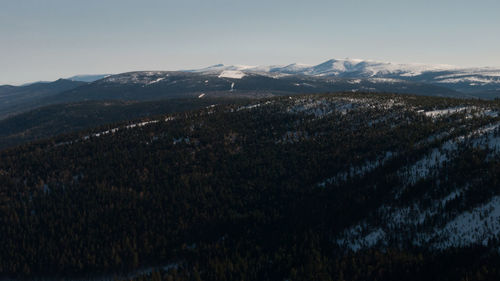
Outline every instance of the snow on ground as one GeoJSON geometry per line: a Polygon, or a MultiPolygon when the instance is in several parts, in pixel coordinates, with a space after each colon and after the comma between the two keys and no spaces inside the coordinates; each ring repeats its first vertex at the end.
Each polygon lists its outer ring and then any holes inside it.
{"type": "MultiPolygon", "coordinates": [[[[130,124],[120,128],[120,127],[113,128],[108,130],[99,132],[84,136],[81,140],[88,140],[92,137],[100,137],[104,135],[113,134],[120,130],[125,129],[129,129],[137,127],[142,127],[150,124],[154,124],[160,122],[160,120],[150,120],[152,121],[147,121],[136,123],[130,124]]],[[[55,146],[65,145],[80,141],[80,140],[75,140],[71,141],[63,142],[55,144],[55,146]]],[[[168,116],[162,121],[167,122],[168,122],[176,119],[172,116],[168,116]]]]}
{"type": "Polygon", "coordinates": [[[186,70],[187,72],[208,73],[213,73],[223,71],[242,71],[242,70],[254,72],[268,72],[272,69],[276,67],[281,67],[279,66],[262,66],[240,65],[232,65],[216,64],[218,65],[213,65],[205,68],[199,69],[186,70]]]}
{"type": "MultiPolygon", "coordinates": [[[[384,245],[391,239],[402,240],[411,238],[410,242],[417,246],[427,245],[439,249],[448,248],[454,246],[466,246],[474,244],[487,245],[489,239],[496,238],[500,233],[500,196],[494,197],[491,201],[467,211],[463,211],[450,220],[446,216],[444,211],[448,203],[454,200],[462,200],[470,186],[464,186],[450,191],[439,198],[435,198],[423,205],[417,201],[405,206],[397,206],[385,205],[379,208],[375,214],[378,222],[376,227],[363,221],[345,230],[337,239],[338,245],[354,251],[380,243],[384,245]],[[449,220],[445,225],[434,224],[430,229],[428,224],[437,220],[449,220]]],[[[500,121],[480,128],[464,136],[457,137],[446,142],[439,148],[433,150],[408,168],[404,168],[398,172],[405,186],[413,184],[420,179],[426,178],[441,167],[445,161],[451,161],[452,152],[457,149],[459,144],[466,142],[473,147],[490,148],[490,155],[500,155],[500,121]]],[[[396,199],[400,196],[400,192],[396,194],[396,199]]]]}
{"type": "Polygon", "coordinates": [[[424,224],[429,219],[439,214],[442,214],[443,210],[449,202],[462,196],[469,187],[465,185],[465,187],[455,189],[445,196],[439,199],[434,199],[430,205],[428,205],[424,208],[417,202],[412,203],[405,207],[399,207],[383,206],[379,208],[377,212],[379,217],[385,218],[385,228],[391,231],[396,231],[406,226],[415,227],[424,224]]]}
{"type": "MultiPolygon", "coordinates": [[[[500,197],[494,197],[491,201],[467,211],[459,210],[458,215],[449,219],[445,209],[448,204],[455,200],[466,200],[465,195],[470,186],[462,186],[449,191],[444,195],[421,202],[415,201],[402,206],[397,204],[391,204],[382,206],[373,214],[376,224],[371,224],[368,218],[344,230],[336,239],[337,245],[345,248],[354,251],[378,245],[385,245],[399,241],[404,243],[405,239],[417,246],[430,246],[439,249],[476,244],[486,245],[489,239],[496,238],[500,233],[500,197]],[[445,224],[435,223],[444,220],[445,224]]],[[[397,171],[403,185],[395,194],[396,203],[404,190],[420,180],[431,176],[443,166],[445,162],[453,160],[454,154],[462,144],[490,150],[489,158],[500,155],[500,122],[496,121],[472,131],[444,142],[441,146],[432,149],[422,157],[412,164],[397,171]]],[[[378,165],[374,162],[362,167],[355,168],[319,183],[320,187],[330,183],[344,179],[351,173],[355,176],[361,175],[378,165]]],[[[467,113],[472,112],[476,116],[483,116],[497,117],[497,111],[482,108],[467,108],[467,113]]],[[[464,111],[465,106],[432,111],[431,116],[440,116],[464,111]]],[[[448,132],[438,132],[428,138],[427,142],[448,137],[453,131],[448,132]]]]}
{"type": "Polygon", "coordinates": [[[449,131],[437,132],[429,136],[425,139],[416,143],[416,146],[418,146],[432,143],[436,141],[441,140],[449,136],[451,136],[449,135],[455,131],[454,127],[453,129],[452,127],[449,131]]]}
{"type": "Polygon", "coordinates": [[[481,244],[485,246],[488,244],[488,240],[497,237],[500,233],[500,196],[494,196],[491,201],[483,205],[477,207],[472,210],[464,212],[456,217],[445,225],[442,229],[438,229],[435,231],[436,241],[433,246],[441,249],[453,246],[465,246],[473,244],[481,244]]]}
{"type": "Polygon", "coordinates": [[[339,246],[345,247],[353,251],[358,251],[364,248],[370,248],[376,245],[380,242],[383,241],[386,236],[386,234],[381,228],[377,228],[371,231],[367,230],[365,225],[363,226],[359,225],[345,231],[342,237],[337,239],[336,242],[339,246]],[[366,234],[364,233],[369,232],[366,234]]]}
{"type": "Polygon", "coordinates": [[[496,69],[491,69],[485,68],[483,69],[463,69],[451,74],[441,75],[434,78],[436,79],[440,79],[455,78],[471,76],[477,76],[496,77],[500,77],[500,72],[496,69]]]}
{"type": "Polygon", "coordinates": [[[146,84],[149,85],[154,84],[159,82],[165,79],[165,77],[160,77],[162,78],[157,78],[157,79],[152,81],[146,84]]]}
{"type": "Polygon", "coordinates": [[[403,180],[404,183],[401,191],[403,191],[406,186],[412,185],[419,181],[419,180],[424,179],[430,176],[432,172],[435,172],[449,159],[447,154],[451,153],[457,149],[457,145],[454,141],[449,141],[439,148],[434,148],[430,153],[426,155],[408,168],[404,168],[398,172],[399,177],[403,180]]]}
{"type": "Polygon", "coordinates": [[[500,154],[500,122],[496,122],[498,123],[491,124],[487,126],[474,131],[468,137],[473,138],[472,143],[473,146],[485,149],[488,148],[491,152],[490,157],[495,155],[500,154]]]}
{"type": "MultiPolygon", "coordinates": [[[[294,105],[287,108],[287,112],[292,113],[303,113],[315,115],[316,117],[320,117],[324,116],[333,112],[335,105],[328,101],[323,99],[317,100],[319,99],[309,99],[306,98],[302,99],[294,99],[294,105]]],[[[348,104],[348,107],[351,107],[351,104],[348,104]]]]}
{"type": "Polygon", "coordinates": [[[394,157],[394,152],[387,151],[383,156],[373,161],[367,161],[361,166],[350,166],[348,170],[340,172],[334,176],[326,179],[322,181],[317,184],[318,187],[324,187],[329,184],[339,183],[340,182],[344,182],[350,178],[358,178],[374,170],[378,167],[382,165],[389,160],[394,157]]]}
{"type": "Polygon", "coordinates": [[[495,110],[492,110],[488,109],[483,111],[483,115],[486,116],[490,117],[495,118],[499,116],[499,112],[495,110]]]}
{"type": "Polygon", "coordinates": [[[468,76],[470,77],[454,78],[450,78],[438,81],[438,83],[469,83],[470,85],[485,84],[496,83],[500,83],[500,79],[494,79],[486,77],[480,77],[468,76]]]}
{"type": "Polygon", "coordinates": [[[440,201],[443,206],[447,204],[449,202],[461,196],[464,190],[468,189],[466,188],[463,189],[457,189],[453,191],[449,194],[443,198],[442,197],[441,201],[440,201]]]}
{"type": "Polygon", "coordinates": [[[114,133],[120,129],[118,128],[114,128],[109,130],[108,130],[93,134],[94,137],[100,137],[102,135],[111,134],[109,133],[114,133]]]}
{"type": "Polygon", "coordinates": [[[274,103],[271,101],[267,101],[264,103],[260,103],[244,106],[239,107],[235,110],[238,111],[245,110],[249,110],[257,108],[264,105],[268,105],[274,103]]]}
{"type": "Polygon", "coordinates": [[[158,123],[160,121],[158,120],[151,120],[153,121],[148,121],[137,123],[131,124],[126,126],[125,128],[130,129],[128,128],[140,127],[150,124],[158,123]]]}
{"type": "Polygon", "coordinates": [[[423,112],[424,115],[428,117],[439,117],[456,113],[464,111],[468,109],[468,107],[452,107],[454,108],[449,108],[437,110],[423,112]]]}
{"type": "Polygon", "coordinates": [[[126,73],[115,75],[110,76],[102,79],[102,81],[122,84],[126,84],[130,83],[148,85],[152,84],[157,83],[165,79],[169,76],[169,73],[160,71],[148,71],[146,72],[136,72],[126,73]]]}
{"type": "Polygon", "coordinates": [[[237,70],[225,70],[221,72],[221,74],[217,77],[221,78],[225,78],[240,79],[244,77],[245,75],[246,74],[241,71],[237,70]]]}
{"type": "Polygon", "coordinates": [[[500,73],[498,70],[486,69],[470,69],[468,70],[461,70],[455,73],[443,75],[439,76],[435,78],[438,83],[469,83],[470,85],[491,84],[495,84],[500,83],[500,73]]]}
{"type": "Polygon", "coordinates": [[[494,153],[500,152],[500,137],[498,133],[494,133],[500,128],[500,122],[481,127],[465,136],[460,136],[456,138],[449,140],[442,144],[439,148],[435,148],[429,153],[413,164],[400,170],[398,174],[404,183],[401,191],[403,191],[405,187],[414,184],[420,180],[429,177],[434,172],[438,171],[443,165],[447,161],[451,160],[450,157],[457,149],[459,145],[467,140],[471,140],[471,144],[475,147],[488,148],[492,149],[494,153]]]}
{"type": "Polygon", "coordinates": [[[426,223],[433,220],[445,218],[444,209],[447,203],[462,196],[467,187],[454,190],[443,198],[434,200],[430,206],[423,208],[416,202],[406,207],[397,207],[383,206],[378,209],[377,214],[379,225],[375,227],[363,221],[343,231],[336,239],[337,245],[344,247],[353,251],[357,251],[363,248],[372,247],[378,244],[387,245],[391,239],[401,240],[412,239],[408,241],[417,246],[429,245],[434,248],[441,249],[458,246],[466,246],[476,244],[487,245],[489,239],[496,238],[500,233],[500,197],[496,196],[488,202],[478,206],[468,211],[464,211],[454,217],[444,225],[435,225],[430,228],[426,223]],[[405,233],[411,233],[410,237],[405,233]]]}
{"type": "Polygon", "coordinates": [[[224,71],[228,70],[237,71],[241,70],[264,73],[277,73],[300,74],[319,76],[337,75],[344,74],[353,73],[367,77],[391,74],[399,75],[405,77],[419,76],[427,72],[433,72],[452,71],[457,72],[450,75],[477,75],[494,77],[499,75],[498,70],[485,68],[467,69],[449,65],[435,65],[412,63],[405,63],[407,64],[376,61],[371,60],[355,59],[345,58],[347,59],[332,59],[315,65],[294,63],[286,65],[262,66],[230,65],[225,65],[219,64],[206,68],[188,71],[193,72],[209,72],[224,71]]]}
{"type": "Polygon", "coordinates": [[[371,78],[367,80],[373,83],[392,83],[401,82],[404,80],[400,80],[391,78],[371,78]]]}
{"type": "Polygon", "coordinates": [[[469,137],[476,136],[480,136],[486,134],[491,133],[500,128],[500,122],[496,122],[498,123],[491,124],[478,129],[474,131],[469,134],[469,137]]]}
{"type": "Polygon", "coordinates": [[[359,98],[339,97],[331,97],[327,99],[319,99],[309,98],[300,98],[294,99],[292,104],[287,107],[287,112],[292,113],[304,113],[310,115],[314,115],[317,117],[321,117],[333,113],[339,113],[344,115],[354,110],[365,109],[375,109],[388,110],[394,107],[401,107],[406,105],[399,99],[395,99],[379,100],[368,97],[359,98]]]}

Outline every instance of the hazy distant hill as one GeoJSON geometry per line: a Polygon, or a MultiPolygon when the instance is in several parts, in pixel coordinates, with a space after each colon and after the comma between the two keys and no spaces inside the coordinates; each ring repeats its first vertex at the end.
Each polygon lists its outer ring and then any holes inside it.
{"type": "Polygon", "coordinates": [[[0,119],[1,119],[8,115],[23,111],[43,105],[43,100],[62,92],[87,84],[86,82],[74,81],[60,79],[53,82],[39,82],[23,86],[12,86],[8,85],[0,86],[0,119]]]}

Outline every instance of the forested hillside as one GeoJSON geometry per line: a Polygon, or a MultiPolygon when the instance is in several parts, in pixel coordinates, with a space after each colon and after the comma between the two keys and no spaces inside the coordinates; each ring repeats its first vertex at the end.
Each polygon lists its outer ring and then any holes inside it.
{"type": "Polygon", "coordinates": [[[202,95],[206,97],[235,97],[258,98],[288,95],[347,91],[364,92],[384,92],[459,97],[465,97],[469,95],[442,86],[406,80],[373,77],[365,79],[329,77],[321,77],[275,73],[228,71],[191,72],[169,71],[139,71],[113,75],[86,85],[47,98],[42,102],[46,104],[95,100],[158,100],[170,98],[196,98],[202,95]]]}
{"type": "Polygon", "coordinates": [[[210,105],[200,109],[105,125],[94,129],[63,135],[0,152],[0,272],[4,277],[20,278],[49,277],[58,279],[111,276],[124,279],[179,280],[494,280],[499,278],[500,246],[500,102],[381,94],[345,93],[341,94],[288,96],[258,100],[244,104],[210,105]]]}
{"type": "Polygon", "coordinates": [[[212,98],[194,99],[171,99],[146,102],[113,100],[105,101],[92,101],[71,103],[50,105],[19,114],[0,120],[0,149],[11,147],[24,143],[51,137],[64,133],[69,133],[92,128],[101,125],[117,122],[130,120],[164,114],[199,109],[215,104],[242,103],[248,102],[248,99],[238,98],[212,98]]]}

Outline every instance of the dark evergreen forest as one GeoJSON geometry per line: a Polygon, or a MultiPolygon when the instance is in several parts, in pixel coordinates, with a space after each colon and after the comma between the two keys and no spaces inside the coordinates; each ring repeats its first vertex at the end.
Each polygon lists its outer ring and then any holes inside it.
{"type": "Polygon", "coordinates": [[[494,145],[498,135],[500,102],[386,94],[345,93],[271,98],[240,104],[222,104],[124,122],[115,122],[92,129],[66,134],[4,150],[0,154],[0,275],[16,279],[50,278],[61,279],[107,275],[125,276],[129,272],[152,266],[152,272],[133,277],[137,280],[500,280],[499,232],[487,233],[485,243],[459,236],[460,243],[446,244],[455,233],[433,234],[459,215],[484,205],[500,194],[500,155],[494,145]],[[390,215],[381,211],[412,206],[416,202],[422,208],[441,210],[421,223],[386,226],[390,215]],[[348,235],[346,230],[360,223],[386,232],[385,238],[358,248],[354,246],[362,235],[348,235]],[[432,203],[465,186],[461,194],[436,207],[432,203]],[[414,163],[422,163],[424,172],[415,175],[414,163]]]}

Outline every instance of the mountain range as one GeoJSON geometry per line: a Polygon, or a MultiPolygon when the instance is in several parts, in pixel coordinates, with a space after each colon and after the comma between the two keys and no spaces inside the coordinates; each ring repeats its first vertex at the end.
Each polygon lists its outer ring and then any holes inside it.
{"type": "Polygon", "coordinates": [[[110,75],[82,75],[50,82],[40,82],[19,86],[0,86],[0,245],[0,278],[59,280],[319,280],[500,280],[500,103],[498,99],[499,71],[488,68],[466,69],[447,66],[405,65],[346,59],[328,61],[318,65],[252,66],[215,65],[204,69],[177,71],[139,71],[110,75]]]}
{"type": "Polygon", "coordinates": [[[255,97],[309,93],[351,91],[408,93],[422,95],[476,98],[500,98],[500,70],[492,68],[462,68],[446,65],[400,64],[352,59],[333,59],[316,65],[292,64],[280,66],[266,66],[214,65],[206,68],[180,71],[140,71],[112,75],[108,74],[96,75],[79,75],[53,82],[38,82],[20,86],[0,85],[0,118],[41,106],[66,102],[113,99],[124,100],[151,100],[169,98],[208,96],[236,96],[255,97]]]}
{"type": "Polygon", "coordinates": [[[500,91],[500,69],[488,67],[480,68],[466,68],[447,65],[413,64],[398,64],[387,62],[381,62],[368,60],[352,59],[332,59],[316,65],[308,65],[295,63],[283,66],[244,66],[232,65],[226,66],[221,64],[202,69],[190,71],[205,73],[209,72],[228,71],[235,71],[261,73],[279,74],[302,75],[320,77],[359,78],[388,78],[434,84],[458,90],[465,93],[476,94],[483,92],[500,91]]]}
{"type": "Polygon", "coordinates": [[[492,68],[461,68],[445,65],[399,64],[361,60],[346,59],[338,60],[333,59],[317,65],[294,64],[277,66],[214,65],[206,68],[178,71],[140,71],[117,74],[79,75],[51,82],[39,82],[18,86],[5,85],[0,87],[0,148],[79,129],[83,129],[102,124],[146,116],[150,114],[171,112],[175,105],[182,104],[181,109],[196,108],[208,102],[197,102],[201,99],[225,99],[224,103],[231,101],[303,94],[314,93],[353,92],[412,94],[432,96],[489,99],[500,97],[500,71],[492,68]],[[169,106],[149,110],[155,100],[169,106]],[[103,114],[107,111],[115,114],[103,114]]]}

